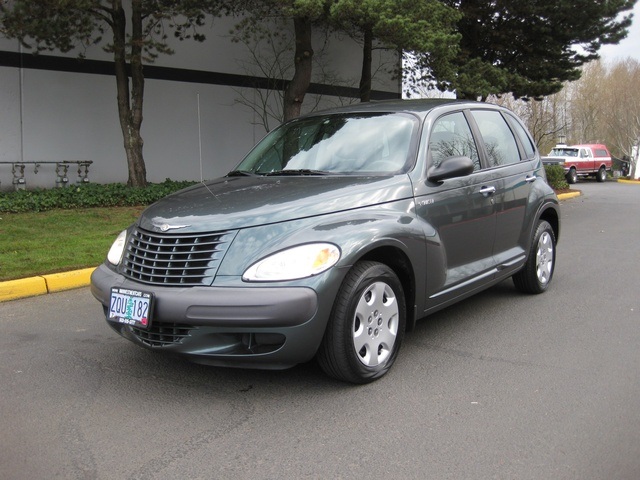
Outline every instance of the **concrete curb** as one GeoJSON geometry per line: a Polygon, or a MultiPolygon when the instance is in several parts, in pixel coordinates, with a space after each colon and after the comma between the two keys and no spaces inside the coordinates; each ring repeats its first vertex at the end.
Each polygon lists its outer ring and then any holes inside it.
{"type": "MultiPolygon", "coordinates": [[[[45,275],[3,282],[0,282],[0,303],[6,301],[51,293],[66,290],[88,286],[90,282],[91,273],[95,270],[95,267],[75,271],[45,275]]],[[[578,191],[558,195],[559,200],[564,200],[577,197],[582,194],[578,191]]]]}
{"type": "Polygon", "coordinates": [[[580,191],[577,191],[573,192],[565,193],[557,195],[559,200],[565,200],[577,197],[581,195],[581,193],[580,191]]]}
{"type": "Polygon", "coordinates": [[[95,270],[95,267],[75,271],[45,275],[3,282],[0,282],[0,302],[18,299],[82,287],[89,285],[91,273],[95,270]]]}

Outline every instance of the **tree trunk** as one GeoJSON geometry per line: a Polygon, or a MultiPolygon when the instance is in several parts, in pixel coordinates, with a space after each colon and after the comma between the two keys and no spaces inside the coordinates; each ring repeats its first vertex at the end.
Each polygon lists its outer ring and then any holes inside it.
{"type": "Polygon", "coordinates": [[[146,169],[142,152],[143,142],[140,132],[142,117],[144,86],[144,81],[141,50],[142,42],[142,21],[141,0],[132,0],[132,40],[131,63],[131,89],[126,61],[126,16],[120,0],[113,0],[114,59],[117,88],[117,98],[119,118],[124,141],[124,147],[127,159],[128,169],[128,185],[138,187],[147,186],[146,169]]]}
{"type": "Polygon", "coordinates": [[[640,172],[638,164],[640,160],[640,136],[636,141],[636,147],[632,148],[632,152],[630,156],[630,178],[637,180],[640,180],[640,172]]]}
{"type": "Polygon", "coordinates": [[[371,27],[365,27],[364,32],[363,59],[361,76],[359,88],[360,98],[361,102],[369,102],[371,99],[372,77],[372,61],[373,35],[371,27]]]}
{"type": "Polygon", "coordinates": [[[285,121],[298,117],[300,114],[302,104],[311,81],[313,52],[311,38],[312,29],[311,22],[307,17],[294,17],[294,23],[296,43],[294,65],[295,67],[294,76],[285,89],[283,110],[285,121]]]}

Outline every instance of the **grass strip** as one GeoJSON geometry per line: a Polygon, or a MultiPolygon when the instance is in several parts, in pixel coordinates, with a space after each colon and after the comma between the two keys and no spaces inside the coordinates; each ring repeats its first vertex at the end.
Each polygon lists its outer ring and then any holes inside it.
{"type": "Polygon", "coordinates": [[[61,272],[96,266],[103,262],[110,247],[119,232],[134,222],[144,207],[114,207],[67,210],[53,210],[35,213],[0,213],[0,281],[10,280],[38,275],[61,272]]]}

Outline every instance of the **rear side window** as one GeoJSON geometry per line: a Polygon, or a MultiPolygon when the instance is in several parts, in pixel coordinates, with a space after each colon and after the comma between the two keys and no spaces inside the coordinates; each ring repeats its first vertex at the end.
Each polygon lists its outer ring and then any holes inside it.
{"type": "Polygon", "coordinates": [[[506,165],[519,162],[521,160],[516,141],[513,134],[502,115],[498,111],[480,110],[474,110],[472,114],[479,128],[488,155],[489,167],[494,167],[506,165]]]}
{"type": "Polygon", "coordinates": [[[509,122],[519,139],[524,149],[525,156],[528,160],[535,156],[535,148],[533,143],[530,137],[524,128],[519,122],[514,119],[510,119],[511,121],[509,122]]]}
{"type": "Polygon", "coordinates": [[[467,120],[462,112],[459,112],[451,114],[445,115],[437,119],[433,127],[430,135],[429,144],[432,165],[437,166],[446,158],[454,156],[467,156],[474,162],[474,171],[480,170],[480,162],[477,148],[467,120]]]}
{"type": "Polygon", "coordinates": [[[596,149],[595,152],[595,156],[600,157],[607,157],[609,156],[607,151],[603,149],[596,149]]]}

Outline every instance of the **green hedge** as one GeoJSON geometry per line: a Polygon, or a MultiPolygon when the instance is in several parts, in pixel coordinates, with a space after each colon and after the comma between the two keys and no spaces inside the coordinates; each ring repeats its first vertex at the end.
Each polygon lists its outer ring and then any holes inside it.
{"type": "MultiPolygon", "coordinates": [[[[169,194],[197,183],[190,181],[173,181],[168,179],[158,184],[151,184],[143,188],[129,187],[122,184],[87,184],[65,188],[26,190],[11,192],[0,192],[0,212],[18,213],[27,212],[37,212],[55,209],[67,209],[101,207],[132,206],[142,206],[151,204],[169,194]]],[[[550,186],[556,190],[568,189],[563,166],[545,166],[546,175],[550,186]]]]}
{"type": "Polygon", "coordinates": [[[129,187],[122,184],[86,184],[64,188],[27,190],[11,192],[0,192],[0,212],[20,213],[25,212],[37,212],[54,209],[68,209],[98,207],[137,206],[148,205],[171,193],[194,184],[196,182],[184,181],[179,182],[167,179],[164,183],[151,184],[143,188],[129,187]]]}
{"type": "Polygon", "coordinates": [[[561,190],[568,189],[569,185],[566,180],[565,172],[563,167],[558,165],[546,165],[545,168],[547,179],[550,186],[555,190],[561,190]]]}

